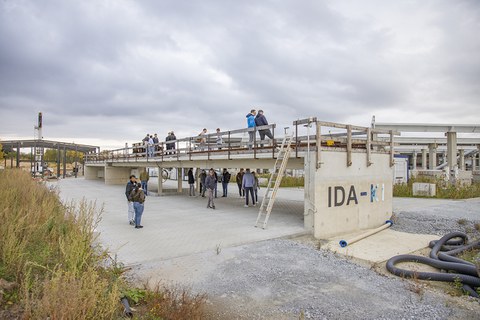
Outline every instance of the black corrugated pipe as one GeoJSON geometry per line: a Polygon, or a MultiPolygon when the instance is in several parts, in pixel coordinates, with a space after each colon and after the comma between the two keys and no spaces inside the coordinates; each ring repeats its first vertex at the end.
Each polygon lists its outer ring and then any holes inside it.
{"type": "Polygon", "coordinates": [[[451,282],[460,281],[465,291],[472,296],[479,298],[479,294],[474,290],[480,287],[480,276],[474,264],[453,256],[470,249],[480,248],[480,240],[474,241],[468,244],[468,239],[466,234],[461,232],[453,232],[446,235],[439,240],[431,242],[429,246],[433,247],[429,257],[425,257],[412,255],[401,255],[393,257],[387,261],[386,267],[391,273],[401,277],[415,277],[419,279],[436,281],[451,282]],[[395,266],[397,264],[402,262],[411,262],[425,264],[445,271],[454,273],[426,272],[420,272],[402,269],[395,266]],[[441,248],[449,250],[445,252],[440,252],[441,248]],[[453,240],[456,238],[461,238],[458,240],[453,240]]]}
{"type": "Polygon", "coordinates": [[[122,297],[124,298],[121,298],[121,303],[123,304],[124,308],[124,315],[130,318],[134,317],[133,316],[133,313],[131,309],[127,298],[126,297],[122,297]]]}

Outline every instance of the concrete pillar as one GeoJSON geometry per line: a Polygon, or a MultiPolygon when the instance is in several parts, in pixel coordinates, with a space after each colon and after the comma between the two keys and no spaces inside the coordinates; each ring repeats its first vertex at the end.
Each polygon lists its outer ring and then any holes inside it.
{"type": "Polygon", "coordinates": [[[422,170],[426,170],[427,168],[427,149],[422,149],[422,170]]]}
{"type": "Polygon", "coordinates": [[[106,164],[108,165],[105,165],[105,184],[108,185],[120,185],[125,184],[128,182],[130,174],[131,174],[131,168],[119,167],[114,167],[110,165],[106,164]]]}
{"type": "Polygon", "coordinates": [[[436,168],[437,164],[437,158],[436,160],[437,154],[437,145],[435,144],[429,144],[429,164],[428,169],[433,170],[436,168]]]}
{"type": "Polygon", "coordinates": [[[416,170],[417,160],[417,153],[415,150],[412,155],[412,170],[416,170]]]}
{"type": "Polygon", "coordinates": [[[457,133],[455,132],[448,132],[445,134],[447,137],[447,160],[449,172],[450,181],[453,182],[455,181],[458,173],[457,156],[457,133]]]}
{"type": "Polygon", "coordinates": [[[157,190],[158,195],[161,195],[163,192],[163,169],[162,167],[158,167],[158,192],[157,190]]]}
{"type": "Polygon", "coordinates": [[[465,170],[465,153],[464,149],[460,149],[459,152],[459,165],[458,165],[460,170],[465,170]]]}
{"type": "Polygon", "coordinates": [[[182,181],[183,179],[182,172],[183,174],[183,168],[177,168],[177,191],[178,193],[182,193],[183,191],[182,181]]]}

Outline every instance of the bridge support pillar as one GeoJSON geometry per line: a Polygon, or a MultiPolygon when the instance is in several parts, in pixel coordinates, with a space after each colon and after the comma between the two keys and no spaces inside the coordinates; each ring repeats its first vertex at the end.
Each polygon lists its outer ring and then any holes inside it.
{"type": "Polygon", "coordinates": [[[119,185],[126,184],[128,180],[131,173],[131,168],[119,167],[114,167],[108,164],[106,164],[105,169],[105,184],[108,185],[119,185]]]}
{"type": "Polygon", "coordinates": [[[437,164],[437,145],[435,144],[429,144],[429,168],[427,169],[433,170],[436,168],[437,164]]]}
{"type": "Polygon", "coordinates": [[[427,149],[422,149],[422,170],[426,170],[427,168],[427,149]]]}
{"type": "Polygon", "coordinates": [[[445,134],[447,137],[447,157],[449,180],[453,183],[455,182],[458,174],[457,155],[457,133],[455,132],[448,132],[445,134]]]}
{"type": "Polygon", "coordinates": [[[377,227],[382,225],[391,217],[393,209],[393,173],[394,167],[390,167],[390,155],[385,153],[372,153],[372,163],[369,167],[365,163],[365,154],[360,152],[352,152],[352,162],[350,166],[345,165],[345,156],[344,152],[322,150],[322,165],[318,169],[314,167],[313,161],[309,161],[314,173],[308,176],[314,182],[312,187],[307,179],[305,190],[313,188],[314,193],[310,194],[305,191],[305,207],[311,200],[314,204],[314,236],[318,239],[324,239],[340,235],[377,227]]]}
{"type": "Polygon", "coordinates": [[[178,193],[182,193],[183,192],[183,188],[182,184],[183,180],[183,168],[177,168],[177,191],[178,193]]]}
{"type": "Polygon", "coordinates": [[[464,149],[460,149],[459,152],[459,165],[458,165],[460,170],[465,170],[465,151],[464,149]]]}

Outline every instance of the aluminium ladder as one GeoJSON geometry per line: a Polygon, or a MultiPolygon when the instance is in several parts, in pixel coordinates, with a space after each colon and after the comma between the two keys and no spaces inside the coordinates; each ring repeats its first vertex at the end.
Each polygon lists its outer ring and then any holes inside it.
{"type": "Polygon", "coordinates": [[[291,145],[293,134],[285,136],[282,142],[281,147],[278,153],[273,170],[269,179],[266,191],[261,204],[256,222],[255,227],[257,227],[263,215],[264,219],[262,228],[265,229],[274,204],[277,192],[280,186],[281,181],[284,175],[287,163],[290,156],[291,149],[291,145]]]}

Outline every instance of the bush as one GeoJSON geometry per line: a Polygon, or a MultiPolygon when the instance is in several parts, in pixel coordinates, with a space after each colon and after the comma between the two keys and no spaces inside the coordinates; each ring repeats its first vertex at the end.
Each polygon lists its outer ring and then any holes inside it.
{"type": "Polygon", "coordinates": [[[426,178],[422,177],[423,178],[411,178],[408,183],[398,184],[393,185],[393,197],[413,197],[413,182],[419,182],[432,183],[436,184],[436,194],[435,198],[448,199],[464,199],[471,198],[480,197],[480,183],[474,183],[470,185],[466,185],[458,183],[456,184],[452,184],[439,179],[426,178]]]}

